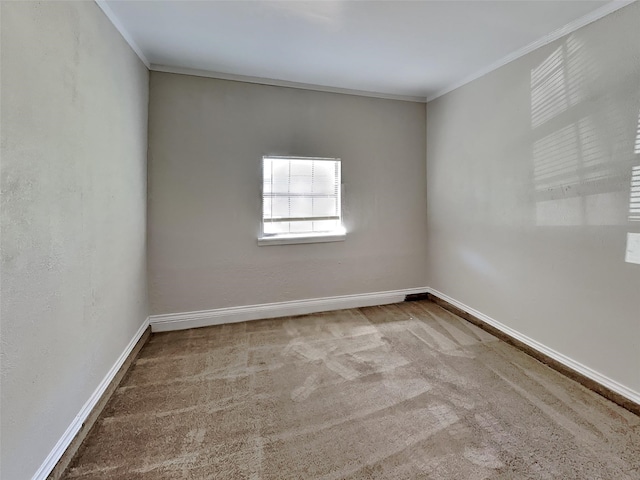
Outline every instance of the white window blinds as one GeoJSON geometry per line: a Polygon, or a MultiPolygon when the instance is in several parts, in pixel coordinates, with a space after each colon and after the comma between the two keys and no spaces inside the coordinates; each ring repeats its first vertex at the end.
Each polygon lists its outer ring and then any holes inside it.
{"type": "Polygon", "coordinates": [[[263,157],[263,236],[270,236],[296,234],[309,234],[338,232],[342,229],[341,206],[341,163],[339,159],[294,157],[263,157]]]}

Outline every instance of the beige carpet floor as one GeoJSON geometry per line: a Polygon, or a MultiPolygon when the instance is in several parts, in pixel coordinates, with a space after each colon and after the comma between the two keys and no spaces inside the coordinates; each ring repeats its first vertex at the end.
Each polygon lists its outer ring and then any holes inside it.
{"type": "Polygon", "coordinates": [[[428,301],[415,302],[166,333],[153,335],[107,406],[67,472],[67,479],[467,479],[640,479],[640,418],[573,382],[521,352],[428,301]]]}

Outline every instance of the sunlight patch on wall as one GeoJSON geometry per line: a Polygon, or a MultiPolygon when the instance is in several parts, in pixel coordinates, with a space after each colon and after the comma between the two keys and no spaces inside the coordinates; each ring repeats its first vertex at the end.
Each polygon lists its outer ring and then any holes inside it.
{"type": "Polygon", "coordinates": [[[593,62],[588,61],[584,51],[584,44],[574,36],[570,37],[538,66],[531,71],[531,90],[532,124],[534,128],[548,121],[581,102],[586,97],[586,79],[596,74],[593,62]]]}
{"type": "Polygon", "coordinates": [[[627,246],[625,256],[625,261],[628,263],[633,263],[640,264],[640,233],[627,233],[627,246]]]}
{"type": "MultiPolygon", "coordinates": [[[[532,143],[532,169],[536,224],[543,226],[610,225],[628,224],[627,204],[628,200],[629,168],[637,163],[634,153],[640,152],[640,120],[636,134],[634,106],[632,116],[633,128],[629,129],[629,98],[618,98],[600,88],[601,71],[592,54],[592,46],[575,34],[570,36],[530,72],[532,143]]],[[[631,214],[637,220],[640,193],[633,192],[631,214]]]]}
{"type": "Polygon", "coordinates": [[[638,124],[636,137],[634,153],[639,154],[640,154],[640,114],[639,112],[638,124]]]}
{"type": "Polygon", "coordinates": [[[611,162],[610,155],[606,150],[597,133],[598,129],[593,117],[585,117],[576,122],[568,125],[534,142],[533,152],[534,168],[534,183],[537,191],[548,191],[555,188],[562,187],[566,189],[581,183],[605,180],[616,174],[619,170],[616,165],[611,162]]]}
{"type": "Polygon", "coordinates": [[[535,142],[533,150],[534,166],[534,177],[536,190],[540,191],[564,185],[576,184],[580,180],[577,173],[578,163],[578,125],[571,124],[535,142]]]}
{"type": "Polygon", "coordinates": [[[626,203],[627,193],[623,186],[627,184],[629,175],[628,164],[624,159],[616,159],[610,145],[601,139],[602,123],[591,116],[587,116],[565,126],[534,142],[533,149],[533,171],[536,206],[536,221],[538,225],[572,226],[579,225],[613,225],[626,223],[625,210],[619,208],[626,203]]]}
{"type": "Polygon", "coordinates": [[[640,221],[640,166],[636,166],[632,168],[632,173],[630,195],[629,217],[629,221],[640,221]]]}

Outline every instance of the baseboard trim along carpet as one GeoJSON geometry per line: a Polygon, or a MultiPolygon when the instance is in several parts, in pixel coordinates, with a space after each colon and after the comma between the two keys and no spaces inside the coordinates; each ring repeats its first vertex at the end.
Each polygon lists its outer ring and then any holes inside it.
{"type": "Polygon", "coordinates": [[[640,394],[588,367],[546,346],[470,307],[432,288],[427,288],[429,299],[451,312],[482,328],[495,336],[519,349],[557,371],[628,410],[640,416],[640,394]]]}
{"type": "Polygon", "coordinates": [[[586,366],[536,341],[476,310],[430,287],[424,287],[390,291],[330,297],[226,308],[180,313],[153,315],[149,317],[152,332],[163,332],[263,319],[274,318],[361,307],[382,305],[422,299],[426,297],[450,311],[482,328],[584,386],[632,412],[640,416],[640,394],[586,366]]]}
{"type": "Polygon", "coordinates": [[[33,477],[32,480],[56,480],[61,477],[84,439],[93,426],[107,402],[132,364],[138,353],[150,337],[149,319],[147,317],[127,346],[77,415],[33,477]]]}
{"type": "Polygon", "coordinates": [[[428,290],[424,287],[407,289],[370,293],[310,299],[236,307],[232,307],[192,312],[157,315],[150,316],[150,324],[153,332],[162,332],[262,319],[274,318],[346,309],[389,304],[402,302],[407,295],[423,293],[428,290]]]}

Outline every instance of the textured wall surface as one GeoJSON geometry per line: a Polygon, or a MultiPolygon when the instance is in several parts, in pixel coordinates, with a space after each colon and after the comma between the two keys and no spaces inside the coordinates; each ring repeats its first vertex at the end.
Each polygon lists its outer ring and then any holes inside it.
{"type": "Polygon", "coordinates": [[[640,232],[640,223],[630,212],[632,167],[640,165],[640,6],[638,2],[533,52],[500,69],[428,104],[427,166],[428,174],[428,285],[640,393],[640,265],[625,262],[627,232],[640,232]]]}
{"type": "Polygon", "coordinates": [[[1,2],[2,241],[1,324],[2,334],[1,457],[2,479],[30,479],[148,316],[145,249],[145,226],[148,71],[94,2],[1,2]]]}
{"type": "Polygon", "coordinates": [[[150,295],[153,313],[160,314],[417,287],[425,284],[426,199],[425,184],[425,104],[385,100],[152,72],[150,85],[149,230],[150,295]],[[261,160],[266,154],[341,157],[344,188],[344,217],[348,234],[345,242],[257,247],[261,216],[261,160]]]}

